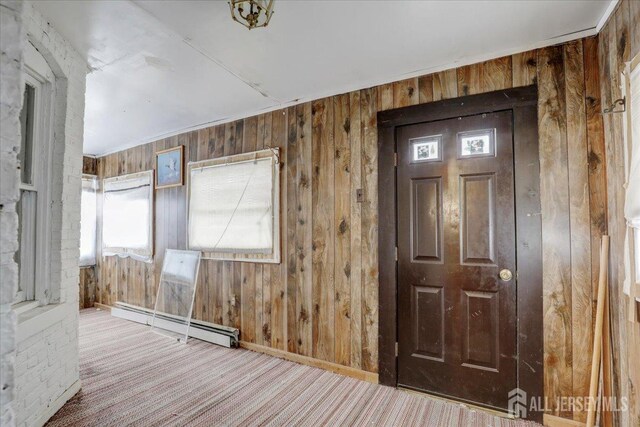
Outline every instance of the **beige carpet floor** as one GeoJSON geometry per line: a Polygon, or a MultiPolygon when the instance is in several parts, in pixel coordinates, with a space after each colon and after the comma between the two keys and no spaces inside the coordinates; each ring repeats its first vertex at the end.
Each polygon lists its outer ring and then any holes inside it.
{"type": "Polygon", "coordinates": [[[186,345],[181,345],[149,331],[146,326],[112,317],[105,311],[89,309],[80,312],[80,370],[82,389],[49,421],[48,426],[261,426],[366,426],[453,426],[530,427],[538,425],[530,422],[509,420],[463,406],[353,379],[319,369],[301,365],[262,354],[240,349],[228,349],[193,339],[186,345]]]}

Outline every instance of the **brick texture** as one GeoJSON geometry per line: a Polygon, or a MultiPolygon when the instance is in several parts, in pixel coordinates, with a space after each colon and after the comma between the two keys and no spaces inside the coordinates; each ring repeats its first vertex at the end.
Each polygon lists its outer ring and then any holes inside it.
{"type": "Polygon", "coordinates": [[[78,294],[81,179],[85,82],[88,67],[79,55],[31,4],[18,1],[0,0],[2,53],[2,141],[0,171],[1,235],[1,293],[0,297],[2,390],[2,407],[0,425],[30,426],[40,424],[66,390],[79,381],[78,352],[78,294]],[[22,73],[22,52],[28,39],[47,61],[55,76],[54,93],[54,135],[52,164],[51,217],[50,277],[45,289],[36,298],[43,304],[55,304],[58,311],[63,310],[63,315],[51,323],[41,322],[27,333],[21,326],[23,319],[17,318],[10,308],[18,281],[13,255],[17,248],[17,216],[15,212],[15,203],[18,197],[18,175],[16,155],[19,148],[19,120],[24,84],[22,73]]]}

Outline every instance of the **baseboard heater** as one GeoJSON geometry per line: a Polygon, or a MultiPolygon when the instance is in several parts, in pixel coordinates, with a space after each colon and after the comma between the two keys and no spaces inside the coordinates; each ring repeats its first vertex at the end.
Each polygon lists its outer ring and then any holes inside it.
{"type": "MultiPolygon", "coordinates": [[[[198,339],[229,348],[239,346],[239,330],[235,328],[227,327],[207,322],[196,320],[192,320],[189,330],[189,337],[198,339]]],[[[112,316],[151,326],[153,314],[153,310],[148,309],[121,302],[116,302],[114,307],[110,308],[112,316]]],[[[159,328],[175,332],[180,332],[178,321],[172,316],[167,314],[157,314],[155,322],[159,328]]]]}

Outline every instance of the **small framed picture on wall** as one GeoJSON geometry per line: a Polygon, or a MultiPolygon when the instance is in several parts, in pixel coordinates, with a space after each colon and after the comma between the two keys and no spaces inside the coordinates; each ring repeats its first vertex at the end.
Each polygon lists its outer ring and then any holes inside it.
{"type": "Polygon", "coordinates": [[[155,167],[156,183],[155,188],[157,189],[166,188],[183,185],[183,154],[184,148],[181,144],[180,146],[156,152],[156,169],[155,167]]]}

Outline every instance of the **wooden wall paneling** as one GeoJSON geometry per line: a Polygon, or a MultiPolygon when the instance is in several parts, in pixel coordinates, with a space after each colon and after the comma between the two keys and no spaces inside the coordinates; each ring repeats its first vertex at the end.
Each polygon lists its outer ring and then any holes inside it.
{"type": "MultiPolygon", "coordinates": [[[[573,390],[572,369],[571,300],[572,296],[571,281],[571,248],[570,235],[566,232],[570,230],[566,118],[565,84],[562,45],[539,50],[538,76],[539,94],[538,109],[541,176],[542,236],[543,246],[543,287],[546,297],[543,305],[545,328],[545,395],[552,403],[561,396],[570,396],[573,390]]],[[[572,418],[572,412],[554,408],[551,413],[567,418],[572,418]]]]}
{"type": "Polygon", "coordinates": [[[287,303],[286,299],[287,277],[286,264],[288,247],[287,243],[287,181],[286,177],[287,157],[287,121],[286,110],[272,111],[272,147],[280,149],[280,204],[279,208],[280,228],[280,240],[281,260],[280,264],[271,264],[272,294],[272,347],[282,350],[287,349],[287,339],[286,335],[287,329],[287,303]]]}
{"type": "MultiPolygon", "coordinates": [[[[243,337],[247,335],[253,338],[253,342],[262,345],[262,319],[263,303],[262,299],[263,287],[263,264],[258,263],[254,264],[253,281],[253,315],[247,313],[248,317],[254,317],[248,323],[247,327],[253,327],[253,331],[247,332],[241,330],[241,339],[246,340],[243,337]]],[[[254,116],[255,128],[255,142],[252,141],[254,123],[248,123],[249,131],[247,145],[254,145],[255,150],[259,150],[263,149],[262,136],[264,132],[264,115],[254,116]]]]}
{"type": "MultiPolygon", "coordinates": [[[[334,153],[334,202],[335,246],[334,279],[335,287],[335,351],[334,362],[349,366],[351,360],[351,258],[351,148],[349,144],[350,130],[350,106],[349,93],[333,97],[334,153]]],[[[399,99],[402,103],[409,102],[410,96],[405,96],[410,91],[417,102],[417,79],[415,79],[415,87],[403,82],[399,99]]]]}
{"type": "Polygon", "coordinates": [[[298,265],[298,256],[296,248],[296,239],[298,200],[298,189],[296,185],[297,165],[297,121],[296,106],[287,108],[286,139],[287,146],[286,159],[286,176],[282,176],[286,181],[287,188],[286,197],[287,201],[286,208],[286,239],[281,242],[287,246],[287,257],[282,261],[286,266],[286,279],[287,323],[287,351],[291,353],[298,353],[298,344],[296,323],[297,319],[297,296],[296,277],[298,265]]]}
{"type": "MultiPolygon", "coordinates": [[[[168,243],[167,229],[168,224],[167,199],[167,192],[162,190],[156,190],[154,195],[155,205],[155,235],[154,258],[154,263],[157,267],[154,272],[154,277],[153,284],[151,288],[151,293],[154,304],[155,302],[164,258],[164,253],[168,243]]],[[[166,142],[164,139],[156,142],[153,149],[154,165],[155,165],[156,152],[166,149],[166,142]]]]}
{"type": "MultiPolygon", "coordinates": [[[[256,263],[241,263],[241,328],[240,328],[242,340],[255,343],[255,334],[256,330],[255,319],[255,297],[256,275],[256,263]]],[[[257,118],[255,116],[244,120],[244,131],[242,152],[251,152],[256,150],[257,138],[257,118]]]]}
{"type": "MultiPolygon", "coordinates": [[[[419,100],[419,94],[418,89],[419,85],[417,77],[398,81],[393,83],[393,108],[398,108],[418,104],[419,100]]],[[[349,94],[339,95],[342,96],[346,96],[349,94]]]]}
{"type": "Polygon", "coordinates": [[[297,190],[296,237],[295,243],[297,260],[296,279],[296,309],[297,349],[299,354],[311,357],[313,353],[312,340],[313,342],[312,325],[316,319],[313,308],[313,250],[312,181],[313,172],[312,153],[312,109],[311,102],[296,106],[296,125],[297,153],[296,186],[297,190]]]}
{"type": "MultiPolygon", "coordinates": [[[[351,360],[346,364],[359,370],[362,366],[362,251],[362,205],[357,195],[358,191],[362,191],[362,147],[361,102],[359,91],[349,93],[349,133],[350,155],[350,254],[350,311],[349,315],[350,323],[350,352],[351,360]]],[[[427,97],[429,93],[420,92],[420,97],[427,97]]],[[[428,85],[431,89],[431,80],[428,85]]],[[[425,82],[421,81],[419,85],[425,82]]]]}
{"type": "MultiPolygon", "coordinates": [[[[433,76],[431,75],[420,76],[418,80],[419,96],[418,103],[424,103],[433,101],[433,76]]],[[[358,91],[354,92],[351,94],[359,93],[358,91]]]]}
{"type": "MultiPolygon", "coordinates": [[[[482,67],[481,82],[482,92],[487,92],[510,88],[512,87],[512,56],[507,56],[483,62],[482,67]]],[[[459,93],[458,96],[462,96],[459,93]]]]}
{"type": "Polygon", "coordinates": [[[335,336],[334,323],[334,292],[335,288],[333,267],[335,256],[334,248],[335,234],[334,211],[335,202],[334,181],[333,103],[330,97],[312,102],[312,115],[313,119],[312,138],[313,143],[312,160],[314,167],[312,181],[313,241],[312,245],[313,273],[313,357],[328,361],[334,361],[334,340],[335,336]]]}
{"type": "MultiPolygon", "coordinates": [[[[96,294],[95,301],[98,303],[102,303],[103,297],[102,293],[104,284],[102,282],[101,275],[105,274],[106,268],[104,268],[101,247],[102,249],[102,206],[101,181],[99,181],[98,193],[97,220],[97,226],[96,230],[97,234],[96,243],[96,265],[95,269],[96,283],[96,294]]],[[[104,158],[97,158],[97,175],[99,180],[104,176],[104,168],[105,162],[104,158]]]]}
{"type": "Polygon", "coordinates": [[[528,86],[537,82],[537,50],[534,50],[512,55],[512,87],[528,86]]]}
{"type": "MultiPolygon", "coordinates": [[[[145,263],[144,274],[143,281],[144,279],[144,303],[143,307],[148,308],[153,308],[155,301],[155,293],[153,292],[155,288],[155,270],[158,268],[156,262],[145,263]]],[[[154,144],[150,143],[145,145],[143,154],[144,156],[141,168],[144,170],[150,170],[155,169],[155,154],[153,150],[154,144]]],[[[153,210],[154,208],[154,229],[152,234],[152,238],[154,242],[154,254],[157,250],[156,245],[156,207],[154,202],[153,210]]],[[[155,199],[155,192],[154,194],[154,201],[155,199]]]]}
{"type": "MultiPolygon", "coordinates": [[[[117,300],[117,274],[118,270],[117,257],[110,256],[105,258],[108,260],[108,275],[107,290],[108,288],[107,304],[114,304],[117,300]]],[[[113,154],[109,156],[108,164],[109,166],[108,173],[109,171],[108,177],[113,177],[119,175],[118,166],[118,154],[113,154]]]]}
{"type": "Polygon", "coordinates": [[[483,72],[483,64],[478,63],[457,68],[456,72],[457,76],[457,93],[461,96],[476,94],[482,92],[483,72]]]}
{"type": "MultiPolygon", "coordinates": [[[[212,322],[209,314],[209,286],[212,281],[209,275],[209,260],[201,259],[201,261],[198,273],[197,283],[193,314],[195,319],[212,322]]],[[[185,161],[184,165],[185,169],[185,186],[188,181],[187,163],[207,159],[208,155],[210,132],[210,128],[205,128],[197,131],[196,138],[190,142],[188,153],[185,150],[185,161]]]]}
{"type": "Polygon", "coordinates": [[[592,298],[597,292],[597,284],[599,272],[599,253],[598,248],[603,234],[607,234],[606,205],[607,190],[606,185],[605,154],[603,122],[601,111],[599,71],[598,66],[598,37],[591,37],[583,40],[585,87],[585,109],[587,129],[588,155],[590,220],[591,236],[591,252],[592,288],[591,292],[592,298]]]}
{"type": "Polygon", "coordinates": [[[377,163],[377,113],[378,109],[377,100],[377,88],[371,88],[360,91],[361,119],[361,137],[362,149],[361,154],[363,201],[361,207],[361,227],[362,235],[361,239],[363,251],[362,258],[362,368],[368,372],[378,372],[378,256],[376,248],[378,243],[378,236],[377,163]]]}
{"type": "Polygon", "coordinates": [[[81,267],[79,273],[79,309],[81,309],[93,307],[96,299],[96,271],[95,267],[91,266],[89,267],[81,267]]]}
{"type": "Polygon", "coordinates": [[[83,156],[83,166],[82,173],[85,174],[97,175],[98,171],[97,170],[97,159],[93,157],[85,156],[83,156]]]}
{"type": "MultiPolygon", "coordinates": [[[[209,321],[220,325],[224,324],[223,317],[223,290],[224,286],[223,281],[223,274],[224,262],[215,260],[206,260],[206,264],[210,282],[208,284],[209,301],[211,302],[210,311],[211,311],[209,321]]],[[[207,158],[216,158],[224,156],[225,144],[225,126],[221,125],[210,130],[208,147],[207,158]]]]}
{"type": "Polygon", "coordinates": [[[392,109],[394,104],[394,87],[393,83],[377,86],[377,103],[378,107],[381,111],[384,110],[392,109]]]}
{"type": "MultiPolygon", "coordinates": [[[[263,264],[262,287],[262,325],[260,333],[262,340],[262,344],[269,347],[271,346],[272,324],[272,287],[271,268],[263,264]]],[[[272,146],[272,113],[267,113],[259,117],[259,121],[258,130],[259,128],[258,144],[262,144],[263,149],[272,146]]]]}
{"type": "MultiPolygon", "coordinates": [[[[589,376],[591,369],[591,356],[585,349],[592,349],[592,313],[591,240],[589,194],[588,157],[586,127],[584,62],[582,40],[577,40],[564,45],[565,92],[567,123],[567,150],[569,189],[571,243],[571,279],[572,299],[571,297],[573,392],[573,396],[587,396],[589,392],[589,376]]],[[[577,411],[573,414],[575,420],[586,421],[586,411],[577,411]]]]}
{"type": "Polygon", "coordinates": [[[444,71],[433,74],[433,100],[436,101],[438,100],[454,98],[458,96],[457,85],[457,75],[456,68],[444,71]]]}

